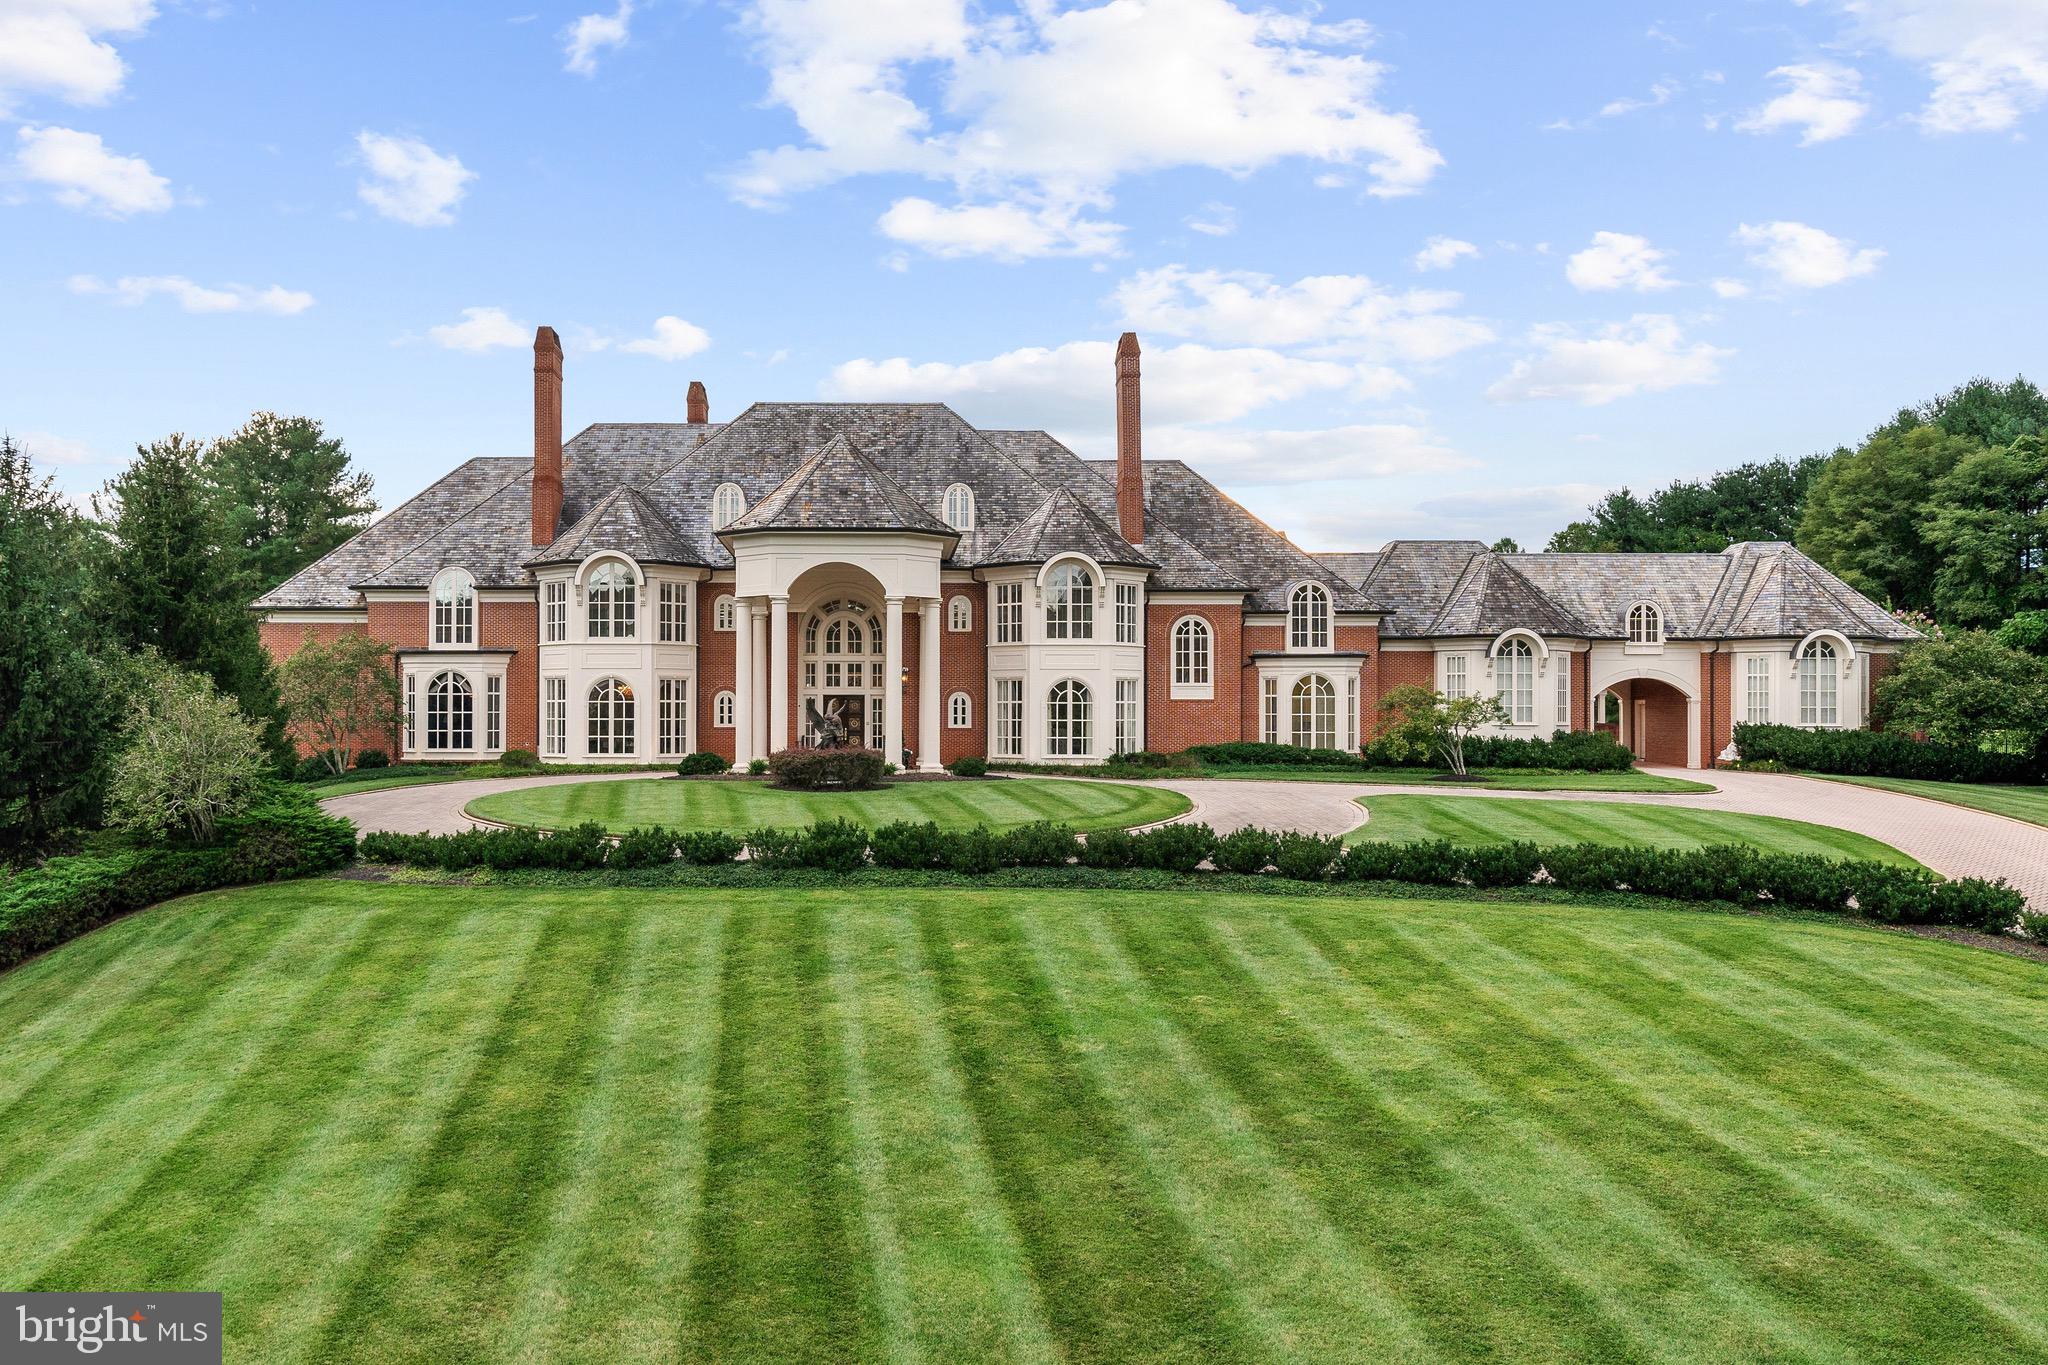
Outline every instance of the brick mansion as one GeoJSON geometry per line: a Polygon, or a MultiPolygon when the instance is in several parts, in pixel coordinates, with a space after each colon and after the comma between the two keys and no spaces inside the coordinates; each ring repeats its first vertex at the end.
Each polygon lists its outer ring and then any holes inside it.
{"type": "Polygon", "coordinates": [[[1115,459],[1084,460],[1043,431],[977,429],[941,403],[761,403],[714,423],[702,384],[690,385],[682,422],[597,424],[564,441],[560,341],[544,326],[535,338],[533,456],[472,458],[255,603],[266,648],[282,659],[308,639],[362,631],[390,645],[407,707],[392,752],[408,760],[488,758],[518,747],[555,762],[653,762],[713,750],[738,766],[795,744],[863,742],[914,768],[933,769],[964,755],[1056,764],[1098,761],[1116,752],[1246,739],[1352,749],[1371,739],[1381,697],[1403,683],[1500,696],[1515,735],[1606,728],[1652,764],[1710,766],[1744,720],[1842,728],[1865,725],[1874,682],[1914,632],[1787,543],[1742,543],[1717,554],[1515,554],[1464,541],[1396,541],[1374,552],[1307,554],[1178,460],[1143,457],[1138,339],[1123,335],[1103,395],[1115,408],[1115,459]]]}

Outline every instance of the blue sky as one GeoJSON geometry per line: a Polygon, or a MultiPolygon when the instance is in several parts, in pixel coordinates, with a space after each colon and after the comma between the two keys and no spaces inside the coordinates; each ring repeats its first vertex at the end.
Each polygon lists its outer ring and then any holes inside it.
{"type": "Polygon", "coordinates": [[[467,456],[530,449],[528,340],[541,321],[565,337],[567,422],[680,419],[688,380],[705,380],[717,418],[760,398],[933,398],[985,425],[1045,426],[1091,456],[1110,452],[1110,345],[1127,326],[1145,342],[1147,455],[1185,458],[1312,549],[1371,547],[1394,535],[1512,535],[1536,545],[1595,494],[1854,440],[1896,409],[1978,374],[2042,376],[2048,0],[1740,0],[1711,10],[1475,3],[1253,6],[1248,0],[1029,0],[1016,8],[938,0],[281,5],[118,0],[0,2],[0,295],[12,344],[0,380],[0,420],[76,493],[97,487],[138,443],[172,431],[218,435],[258,408],[315,415],[344,438],[388,506],[467,456]]]}

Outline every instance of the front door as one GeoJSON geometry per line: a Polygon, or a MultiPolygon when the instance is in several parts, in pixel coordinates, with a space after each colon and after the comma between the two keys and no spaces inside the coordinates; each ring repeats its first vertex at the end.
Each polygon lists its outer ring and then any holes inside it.
{"type": "Polygon", "coordinates": [[[1630,739],[1630,748],[1638,760],[1646,759],[1648,747],[1647,738],[1647,700],[1637,698],[1633,703],[1633,712],[1630,739]]]}

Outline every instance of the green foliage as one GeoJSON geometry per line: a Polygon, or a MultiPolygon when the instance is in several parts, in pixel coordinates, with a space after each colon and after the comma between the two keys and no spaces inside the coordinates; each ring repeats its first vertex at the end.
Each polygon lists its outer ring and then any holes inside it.
{"type": "Polygon", "coordinates": [[[248,807],[262,785],[266,766],[260,731],[244,718],[232,699],[221,695],[207,678],[151,658],[121,734],[121,751],[115,763],[110,789],[111,816],[115,825],[152,839],[179,836],[203,844],[211,841],[217,822],[248,807]]]}
{"type": "Polygon", "coordinates": [[[1945,621],[1967,625],[1994,626],[2016,611],[2048,605],[2048,438],[2027,434],[2006,445],[1977,450],[1964,458],[1940,480],[1919,526],[1926,541],[1941,557],[1933,587],[1935,612],[1945,621]]]}
{"type": "Polygon", "coordinates": [[[1379,741],[1389,754],[1400,757],[1435,755],[1457,776],[1467,775],[1467,742],[1478,729],[1507,723],[1511,716],[1499,697],[1473,694],[1450,698],[1429,688],[1411,684],[1392,689],[1379,706],[1385,721],[1379,741]]]}
{"type": "Polygon", "coordinates": [[[649,826],[628,831],[620,836],[606,855],[605,866],[616,868],[635,868],[667,865],[676,855],[676,838],[672,832],[659,826],[649,826]]]}
{"type": "Polygon", "coordinates": [[[841,748],[837,749],[784,749],[770,756],[765,767],[777,786],[795,790],[869,790],[882,785],[884,760],[878,750],[841,748]]]}
{"type": "Polygon", "coordinates": [[[1741,724],[1734,727],[1734,742],[1746,766],[1754,761],[1777,763],[1792,769],[1849,776],[1897,777],[1973,783],[2028,783],[2039,779],[2039,767],[2033,755],[1995,752],[1977,747],[1922,742],[1899,733],[1855,730],[1809,730],[1790,726],[1741,724]]]}
{"type": "Polygon", "coordinates": [[[700,751],[686,755],[680,760],[677,770],[679,776],[688,777],[723,773],[731,767],[730,762],[717,753],[700,751]]]}
{"type": "Polygon", "coordinates": [[[541,766],[538,755],[530,749],[508,749],[503,752],[497,761],[501,768],[514,771],[529,771],[538,770],[541,766]]]}
{"type": "Polygon", "coordinates": [[[1359,756],[1346,750],[1309,748],[1287,744],[1271,744],[1252,742],[1227,742],[1189,747],[1184,753],[1205,764],[1220,766],[1265,766],[1344,767],[1359,766],[1359,756]]]}
{"type": "Polygon", "coordinates": [[[998,855],[1000,864],[1007,866],[1055,867],[1064,866],[1077,855],[1078,850],[1075,832],[1069,825],[1051,821],[1039,821],[1019,826],[998,836],[998,855]]]}
{"type": "Polygon", "coordinates": [[[995,871],[1002,865],[998,837],[982,825],[949,833],[946,837],[944,865],[951,872],[973,875],[984,875],[995,871]]]}
{"type": "Polygon", "coordinates": [[[1587,518],[1572,523],[1550,537],[1547,550],[1571,552],[1717,552],[1740,540],[1792,540],[1808,488],[1829,457],[1817,455],[1794,461],[1781,458],[1738,466],[1701,481],[1677,481],[1643,500],[1626,488],[1609,494],[1588,509],[1587,518]]]}
{"type": "Polygon", "coordinates": [[[751,775],[758,776],[768,773],[770,765],[769,760],[757,757],[750,760],[746,771],[751,775]]]}
{"type": "Polygon", "coordinates": [[[1933,488],[1979,446],[1968,437],[1950,435],[1938,427],[1922,426],[1901,432],[1880,431],[1855,451],[1838,454],[1812,483],[1798,534],[1798,545],[1813,558],[1874,599],[1897,606],[1922,609],[1932,607],[1940,555],[1922,536],[1920,526],[1933,488]]]}
{"type": "Polygon", "coordinates": [[[391,765],[390,755],[384,750],[375,748],[367,748],[357,751],[353,765],[355,772],[388,769],[391,765]]]}
{"type": "Polygon", "coordinates": [[[1192,872],[1214,852],[1218,838],[1206,823],[1162,825],[1131,835],[1138,866],[1179,873],[1192,872]]]}
{"type": "Polygon", "coordinates": [[[1243,875],[1258,874],[1273,863],[1278,850],[1278,840],[1272,832],[1247,826],[1220,838],[1211,859],[1218,870],[1243,875]]]}
{"type": "Polygon", "coordinates": [[[851,821],[843,819],[828,819],[815,822],[805,833],[800,859],[801,865],[836,872],[850,871],[866,864],[869,836],[867,829],[851,821]]]}
{"type": "Polygon", "coordinates": [[[369,475],[354,469],[340,439],[326,435],[320,421],[257,411],[238,431],[213,441],[201,461],[201,471],[216,491],[225,512],[227,543],[238,549],[252,596],[269,590],[365,528],[375,508],[369,475]]]}
{"type": "Polygon", "coordinates": [[[1953,631],[1943,638],[1914,644],[1903,652],[1895,669],[1876,684],[1878,710],[1889,728],[1927,734],[1935,743],[1964,748],[1989,748],[2030,754],[2048,733],[2048,660],[2007,646],[1986,631],[1953,631]]]}
{"type": "Polygon", "coordinates": [[[2016,613],[1998,627],[1994,634],[1998,641],[2005,646],[2039,656],[2048,656],[2048,610],[2035,609],[2016,613]]]}
{"type": "Polygon", "coordinates": [[[1904,408],[1872,435],[1901,434],[1925,425],[1990,446],[2005,445],[2022,436],[2048,434],[2048,398],[2031,382],[2020,376],[2005,384],[1983,377],[1976,377],[1945,394],[1915,407],[1904,408]]]}
{"type": "Polygon", "coordinates": [[[288,718],[287,733],[301,745],[311,749],[338,775],[349,770],[360,742],[366,737],[392,737],[403,718],[403,700],[389,645],[364,633],[349,632],[327,642],[318,641],[309,627],[300,646],[279,668],[280,701],[288,718]]]}
{"type": "Polygon", "coordinates": [[[873,861],[879,867],[898,869],[929,869],[943,865],[946,853],[946,835],[935,822],[895,821],[878,826],[870,836],[870,850],[873,861]]]}
{"type": "Polygon", "coordinates": [[[1090,833],[1081,847],[1078,859],[1083,866],[1096,869],[1124,869],[1136,866],[1138,855],[1136,840],[1129,831],[1122,829],[1109,829],[1090,833]]]}
{"type": "Polygon", "coordinates": [[[1171,753],[1147,750],[1137,750],[1110,756],[1102,766],[1105,772],[1118,775],[1146,776],[1164,772],[1179,772],[1192,771],[1196,766],[1194,758],[1187,752],[1171,753]]]}
{"type": "Polygon", "coordinates": [[[736,861],[744,847],[744,842],[739,836],[716,830],[682,831],[675,839],[679,861],[688,865],[702,866],[730,863],[736,861]]]}
{"type": "Polygon", "coordinates": [[[955,777],[970,778],[986,777],[990,766],[985,758],[975,755],[964,755],[955,759],[947,768],[955,777]]]}
{"type": "Polygon", "coordinates": [[[1307,881],[1322,881],[1339,862],[1345,850],[1340,837],[1290,831],[1278,835],[1272,864],[1281,875],[1294,880],[1307,881]]]}
{"type": "Polygon", "coordinates": [[[85,526],[56,492],[51,480],[35,478],[28,453],[0,433],[0,640],[0,850],[37,845],[61,826],[94,818],[103,792],[120,698],[120,671],[107,665],[109,645],[88,607],[93,549],[85,526]]]}
{"type": "Polygon", "coordinates": [[[805,836],[801,830],[793,829],[767,828],[748,831],[744,840],[749,860],[761,867],[791,867],[802,866],[802,854],[805,836]]]}

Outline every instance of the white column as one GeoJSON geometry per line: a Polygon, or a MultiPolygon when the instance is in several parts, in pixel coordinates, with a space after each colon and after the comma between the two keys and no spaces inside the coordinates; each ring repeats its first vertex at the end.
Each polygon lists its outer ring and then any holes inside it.
{"type": "Polygon", "coordinates": [[[1702,713],[1702,702],[1695,698],[1689,698],[1687,704],[1688,744],[1687,755],[1687,767],[1698,768],[1702,766],[1702,737],[1701,733],[1702,713]]]}
{"type": "Polygon", "coordinates": [[[769,633],[769,727],[768,751],[775,752],[789,747],[789,642],[788,599],[782,594],[770,598],[769,633]]]}
{"type": "Polygon", "coordinates": [[[919,692],[920,698],[918,765],[920,772],[941,772],[941,681],[940,654],[941,646],[941,599],[929,598],[924,601],[921,612],[921,642],[919,692]]]}
{"type": "Polygon", "coordinates": [[[754,608],[752,648],[753,659],[751,713],[754,719],[753,732],[753,752],[756,757],[766,757],[770,751],[767,702],[768,690],[768,646],[765,608],[754,608]]]}
{"type": "Polygon", "coordinates": [[[884,757],[888,763],[900,763],[903,749],[903,600],[899,595],[885,598],[884,707],[884,757]]]}
{"type": "Polygon", "coordinates": [[[745,600],[736,598],[733,615],[735,672],[733,726],[735,753],[733,771],[745,773],[753,756],[752,737],[753,733],[752,710],[753,673],[752,622],[751,613],[745,600]]]}

